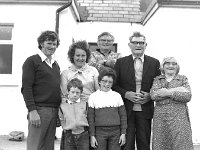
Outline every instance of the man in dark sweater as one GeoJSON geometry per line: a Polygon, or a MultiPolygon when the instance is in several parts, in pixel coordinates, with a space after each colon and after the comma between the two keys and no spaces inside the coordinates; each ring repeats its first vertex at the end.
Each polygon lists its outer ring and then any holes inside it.
{"type": "Polygon", "coordinates": [[[37,40],[39,49],[38,54],[31,56],[27,58],[23,65],[22,84],[21,92],[22,92],[28,111],[28,129],[27,146],[27,150],[54,150],[54,142],[56,127],[56,121],[58,113],[58,108],[60,104],[61,100],[60,95],[60,68],[55,60],[54,55],[56,49],[59,45],[59,39],[56,33],[52,31],[45,31],[39,36],[37,40]]]}

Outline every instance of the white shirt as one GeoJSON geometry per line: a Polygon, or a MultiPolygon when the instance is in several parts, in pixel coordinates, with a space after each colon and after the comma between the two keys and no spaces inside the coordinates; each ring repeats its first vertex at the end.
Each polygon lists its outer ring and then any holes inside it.
{"type": "Polygon", "coordinates": [[[52,65],[55,61],[55,54],[52,55],[52,59],[51,60],[48,58],[47,57],[41,50],[38,52],[38,54],[41,58],[43,63],[45,61],[52,69],[52,65]]]}

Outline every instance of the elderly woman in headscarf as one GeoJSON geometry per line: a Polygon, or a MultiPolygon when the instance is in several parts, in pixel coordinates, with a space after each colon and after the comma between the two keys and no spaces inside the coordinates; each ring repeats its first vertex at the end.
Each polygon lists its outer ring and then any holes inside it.
{"type": "Polygon", "coordinates": [[[154,79],[153,85],[150,94],[151,98],[155,101],[155,107],[153,121],[153,133],[152,150],[193,150],[192,135],[191,126],[189,117],[187,104],[191,99],[191,90],[188,81],[187,76],[179,74],[180,67],[175,58],[173,57],[168,57],[163,60],[161,65],[161,69],[162,75],[158,76],[154,79]]]}

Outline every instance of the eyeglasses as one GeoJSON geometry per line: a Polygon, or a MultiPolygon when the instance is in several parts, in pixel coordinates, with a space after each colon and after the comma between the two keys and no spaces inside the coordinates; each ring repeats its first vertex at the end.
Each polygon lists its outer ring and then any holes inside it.
{"type": "Polygon", "coordinates": [[[112,43],[113,41],[114,40],[104,39],[99,39],[99,41],[103,42],[112,43]]]}
{"type": "Polygon", "coordinates": [[[142,41],[132,41],[129,43],[132,43],[134,45],[139,45],[137,44],[141,45],[144,45],[146,43],[142,41]]]}
{"type": "Polygon", "coordinates": [[[108,84],[113,84],[113,81],[105,80],[101,80],[103,84],[110,83],[108,84]]]}

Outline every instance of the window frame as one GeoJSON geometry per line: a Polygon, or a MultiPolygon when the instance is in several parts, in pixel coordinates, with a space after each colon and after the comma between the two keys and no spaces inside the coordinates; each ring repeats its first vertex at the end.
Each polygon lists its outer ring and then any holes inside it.
{"type": "Polygon", "coordinates": [[[11,61],[11,73],[5,74],[0,74],[0,86],[16,85],[18,84],[18,80],[17,82],[16,77],[14,73],[14,65],[15,63],[13,61],[14,47],[13,36],[14,30],[13,32],[14,28],[14,23],[0,23],[0,28],[3,27],[13,28],[11,30],[11,39],[3,40],[1,38],[0,43],[0,45],[10,45],[12,46],[11,61]]]}

